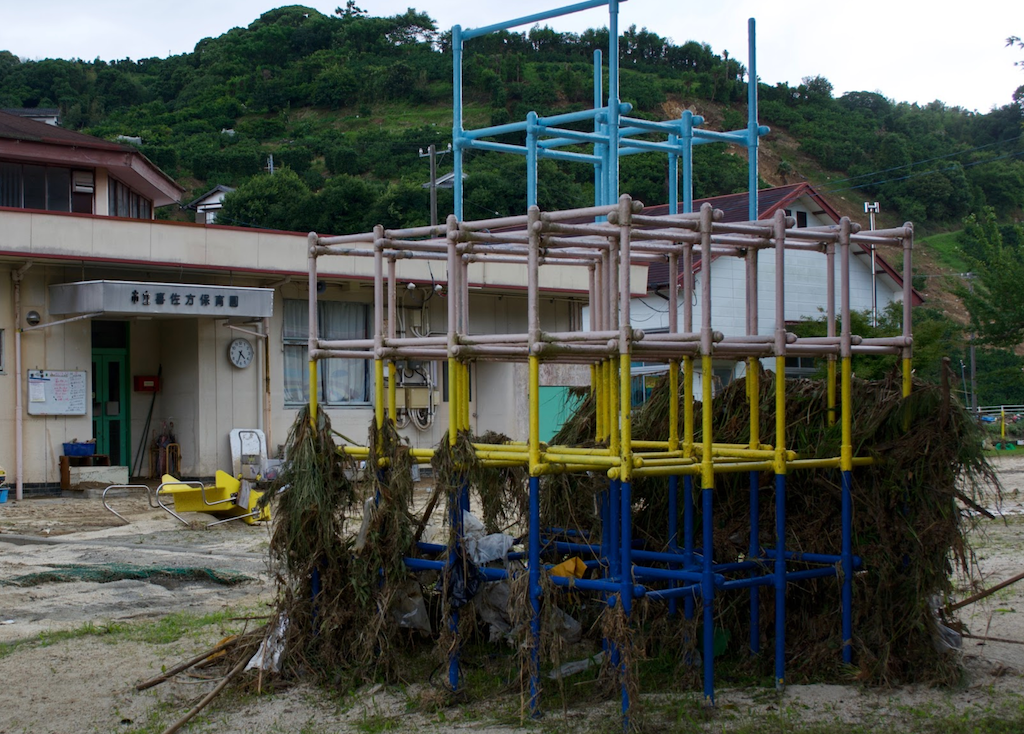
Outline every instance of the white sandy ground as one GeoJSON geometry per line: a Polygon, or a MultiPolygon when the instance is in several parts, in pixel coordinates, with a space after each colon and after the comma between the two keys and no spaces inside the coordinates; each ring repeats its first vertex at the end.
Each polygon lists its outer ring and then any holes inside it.
{"type": "MultiPolygon", "coordinates": [[[[162,584],[142,581],[48,584],[25,588],[0,585],[0,642],[22,641],[45,631],[77,629],[84,624],[152,620],[175,611],[263,614],[273,593],[266,562],[268,529],[234,523],[203,530],[204,516],[191,516],[188,528],[136,496],[111,501],[132,522],[125,526],[93,499],[44,499],[0,504],[0,580],[47,569],[54,564],[126,563],[160,566],[200,566],[245,573],[256,580],[233,588],[200,583],[162,584]]],[[[58,734],[163,731],[216,683],[180,677],[139,694],[133,686],[165,668],[213,646],[224,632],[214,624],[166,645],[85,635],[45,646],[26,644],[0,660],[0,734],[58,734]]],[[[967,671],[965,684],[955,689],[908,687],[880,689],[855,685],[790,685],[781,696],[765,688],[719,689],[715,710],[703,710],[699,694],[643,693],[643,707],[649,714],[648,727],[657,731],[724,732],[754,720],[774,722],[771,730],[788,731],[813,722],[857,724],[878,732],[932,730],[943,717],[976,718],[1017,714],[1024,709],[1024,645],[965,638],[962,651],[967,671]]],[[[183,731],[234,734],[399,731],[433,732],[616,731],[619,716],[616,701],[550,713],[539,722],[518,723],[519,697],[511,696],[440,710],[415,705],[426,686],[365,688],[354,695],[335,695],[303,684],[272,695],[256,696],[226,692],[183,731]]],[[[1003,518],[984,522],[975,541],[984,587],[1024,571],[1024,453],[994,459],[1004,487],[1003,518]]],[[[1024,585],[1023,581],[965,609],[962,617],[973,634],[1024,641],[1024,585]]]]}

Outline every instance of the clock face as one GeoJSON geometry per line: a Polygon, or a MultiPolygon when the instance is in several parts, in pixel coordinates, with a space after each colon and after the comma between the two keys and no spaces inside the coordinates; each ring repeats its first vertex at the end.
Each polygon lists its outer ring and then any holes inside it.
{"type": "Polygon", "coordinates": [[[232,341],[229,346],[229,359],[232,364],[239,368],[245,368],[252,362],[254,355],[254,349],[251,343],[247,339],[239,338],[232,341]]]}

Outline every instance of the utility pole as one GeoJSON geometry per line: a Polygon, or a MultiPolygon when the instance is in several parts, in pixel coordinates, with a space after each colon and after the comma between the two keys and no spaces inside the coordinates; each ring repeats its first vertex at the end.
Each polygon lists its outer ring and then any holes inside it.
{"type": "MultiPolygon", "coordinates": [[[[873,242],[870,246],[871,260],[871,289],[872,311],[872,327],[878,327],[877,308],[876,258],[876,247],[873,242]]],[[[869,203],[865,202],[864,207],[865,213],[869,214],[869,230],[875,230],[875,214],[880,212],[880,207],[878,202],[869,203]]],[[[909,278],[913,276],[909,273],[904,273],[902,277],[909,278]]]]}
{"type": "MultiPolygon", "coordinates": [[[[426,155],[429,156],[430,170],[430,179],[429,183],[430,197],[430,208],[431,218],[430,223],[431,227],[437,227],[437,203],[436,150],[435,144],[430,144],[426,155]]],[[[424,157],[424,152],[420,148],[419,153],[420,157],[424,157]]]]}

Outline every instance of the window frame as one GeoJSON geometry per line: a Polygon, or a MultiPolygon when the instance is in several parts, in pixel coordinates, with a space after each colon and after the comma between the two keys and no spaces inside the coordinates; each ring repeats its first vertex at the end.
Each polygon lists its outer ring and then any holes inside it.
{"type": "MultiPolygon", "coordinates": [[[[374,392],[373,373],[368,360],[345,360],[362,364],[365,400],[331,400],[327,398],[333,393],[325,381],[329,376],[329,371],[325,369],[317,369],[317,377],[318,403],[331,408],[365,408],[372,405],[374,392]]],[[[317,332],[320,338],[324,338],[324,310],[331,304],[340,304],[360,307],[362,311],[363,335],[355,338],[368,338],[372,313],[371,304],[354,301],[317,301],[318,319],[317,332]]],[[[288,350],[302,350],[303,354],[308,354],[308,316],[306,320],[306,330],[301,334],[288,335],[286,320],[283,315],[288,306],[282,306],[282,350],[284,357],[283,361],[286,366],[288,350]]],[[[285,408],[300,408],[308,404],[309,397],[308,386],[308,376],[304,376],[303,381],[305,389],[304,400],[298,401],[289,399],[287,388],[284,392],[283,399],[285,408]]],[[[285,304],[292,302],[300,304],[303,313],[308,313],[308,302],[303,299],[283,299],[285,304]]],[[[305,363],[309,360],[305,358],[301,361],[305,363]]]]}

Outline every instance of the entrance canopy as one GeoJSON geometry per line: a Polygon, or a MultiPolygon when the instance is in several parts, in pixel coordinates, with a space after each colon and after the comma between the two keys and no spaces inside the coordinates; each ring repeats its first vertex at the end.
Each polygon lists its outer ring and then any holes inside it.
{"type": "Polygon", "coordinates": [[[238,318],[270,318],[273,314],[273,289],[264,288],[149,282],[100,280],[50,285],[50,313],[56,315],[132,316],[238,318]]]}

